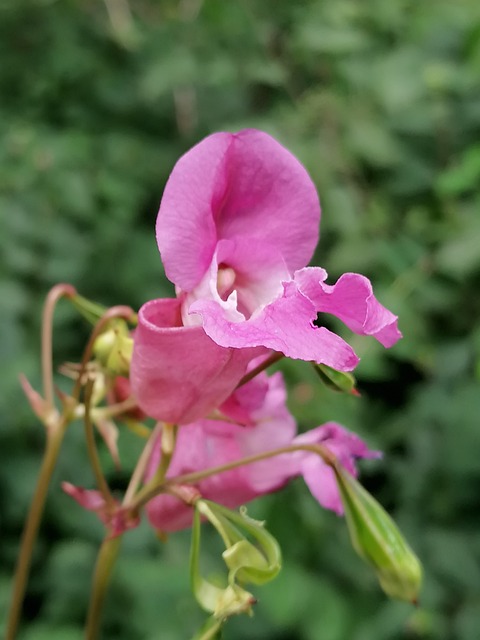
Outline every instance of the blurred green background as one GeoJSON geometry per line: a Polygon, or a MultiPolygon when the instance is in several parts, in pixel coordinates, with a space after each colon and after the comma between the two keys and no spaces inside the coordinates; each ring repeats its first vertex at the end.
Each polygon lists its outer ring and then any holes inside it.
{"type": "MultiPolygon", "coordinates": [[[[227,625],[226,638],[269,640],[478,640],[480,634],[480,197],[480,5],[477,0],[415,2],[408,0],[135,0],[10,0],[0,5],[1,254],[0,505],[0,633],[18,540],[40,459],[44,435],[20,391],[16,375],[22,370],[39,389],[39,333],[41,306],[48,289],[58,281],[70,281],[83,294],[104,303],[138,305],[173,291],[164,279],[152,229],[166,177],[180,154],[211,131],[258,127],[274,135],[302,160],[317,183],[323,207],[322,234],[316,262],[329,270],[331,281],[345,271],[361,271],[373,280],[377,297],[399,315],[404,338],[391,352],[369,340],[348,337],[362,359],[357,371],[362,398],[338,396],[321,386],[306,364],[282,363],[290,384],[290,404],[303,430],[334,418],[385,451],[384,460],[363,466],[363,482],[393,514],[425,564],[425,585],[419,609],[385,599],[370,571],[353,555],[343,521],[319,508],[299,479],[283,492],[252,504],[252,514],[265,519],[284,550],[285,568],[273,585],[257,590],[259,601],[254,620],[234,619],[227,625]]],[[[92,568],[103,527],[60,491],[60,479],[92,487],[80,425],[71,426],[46,510],[26,602],[21,640],[80,640],[92,568]]],[[[163,547],[146,525],[126,536],[105,613],[104,640],[182,640],[189,637],[204,617],[188,590],[188,531],[180,534],[163,547]]],[[[88,329],[64,302],[56,319],[55,362],[78,359],[88,329]]],[[[121,442],[125,471],[108,470],[113,487],[123,488],[139,444],[128,434],[121,442]]]]}

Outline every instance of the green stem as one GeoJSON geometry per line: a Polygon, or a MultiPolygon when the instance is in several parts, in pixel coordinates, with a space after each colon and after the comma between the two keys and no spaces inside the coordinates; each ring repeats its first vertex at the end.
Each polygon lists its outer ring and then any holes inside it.
{"type": "Polygon", "coordinates": [[[226,464],[174,477],[155,484],[149,483],[138,493],[128,506],[132,511],[136,511],[154,497],[159,494],[168,491],[169,487],[176,485],[193,484],[198,482],[208,477],[222,473],[238,467],[250,464],[283,454],[298,451],[307,451],[315,453],[321,457],[326,464],[333,467],[337,464],[336,457],[326,448],[319,444],[301,444],[287,446],[242,458],[226,464]]]}
{"type": "Polygon", "coordinates": [[[152,480],[158,484],[164,481],[172,458],[176,442],[177,431],[178,429],[176,425],[165,423],[163,426],[161,436],[161,459],[158,467],[152,480]]]}
{"type": "Polygon", "coordinates": [[[176,438],[178,426],[168,423],[164,423],[161,432],[161,458],[157,469],[155,473],[152,477],[138,493],[135,498],[131,493],[131,501],[127,502],[126,497],[124,499],[123,504],[129,507],[133,504],[137,505],[138,497],[149,493],[157,488],[165,486],[165,477],[169,467],[173,454],[176,442],[176,438]]]}
{"type": "Polygon", "coordinates": [[[241,387],[267,368],[281,359],[285,357],[283,353],[279,352],[274,352],[264,361],[248,373],[241,379],[236,388],[241,387]]]}
{"type": "Polygon", "coordinates": [[[128,505],[133,498],[143,477],[156,440],[161,433],[162,423],[157,423],[157,424],[152,431],[146,444],[140,456],[133,472],[122,502],[122,505],[128,505]]]}
{"type": "Polygon", "coordinates": [[[57,284],[49,292],[46,299],[43,311],[41,343],[41,353],[42,373],[45,401],[49,407],[54,407],[54,401],[53,370],[52,359],[52,337],[53,317],[56,305],[60,298],[65,297],[72,297],[77,293],[73,286],[66,284],[57,284]]]}
{"type": "Polygon", "coordinates": [[[121,536],[117,536],[113,538],[107,536],[102,543],[97,558],[92,586],[91,596],[85,630],[85,640],[96,640],[100,628],[101,616],[103,605],[115,562],[117,558],[121,541],[121,536]]]}
{"type": "Polygon", "coordinates": [[[47,441],[43,459],[27,519],[25,523],[14,578],[14,584],[11,605],[7,625],[5,640],[14,640],[16,634],[31,564],[32,553],[45,503],[49,485],[55,466],[68,422],[64,418],[52,428],[47,431],[47,441]]]}
{"type": "Polygon", "coordinates": [[[95,476],[97,486],[104,498],[107,505],[113,505],[114,501],[107,483],[104,476],[99,457],[95,441],[95,436],[93,426],[91,419],[91,399],[94,383],[94,379],[89,379],[85,385],[84,399],[85,413],[84,417],[85,431],[87,450],[93,472],[95,476]]]}

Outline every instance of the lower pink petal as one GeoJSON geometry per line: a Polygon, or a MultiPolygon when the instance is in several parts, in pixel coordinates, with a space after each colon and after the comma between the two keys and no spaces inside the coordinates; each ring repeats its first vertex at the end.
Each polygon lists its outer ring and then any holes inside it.
{"type": "Polygon", "coordinates": [[[263,346],[283,353],[288,357],[321,363],[342,371],[349,371],[355,368],[358,359],[351,347],[341,338],[323,327],[316,327],[313,323],[317,316],[317,310],[310,300],[301,293],[294,282],[290,281],[283,284],[284,290],[282,295],[246,321],[236,322],[229,321],[222,309],[215,301],[199,300],[190,307],[190,312],[201,314],[205,331],[220,346],[241,348],[263,346]]]}
{"type": "Polygon", "coordinates": [[[373,293],[370,281],[364,276],[353,273],[347,273],[341,276],[335,285],[325,285],[326,272],[322,268],[308,267],[295,272],[294,279],[303,294],[309,298],[315,306],[317,311],[333,314],[340,319],[353,331],[358,334],[374,336],[383,346],[389,347],[396,343],[402,336],[397,326],[397,317],[377,301],[373,293]]]}

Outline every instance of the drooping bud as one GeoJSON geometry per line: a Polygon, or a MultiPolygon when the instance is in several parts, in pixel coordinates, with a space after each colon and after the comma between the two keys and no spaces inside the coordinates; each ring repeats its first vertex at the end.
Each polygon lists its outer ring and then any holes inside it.
{"type": "Polygon", "coordinates": [[[360,394],[356,388],[356,378],[350,373],[339,371],[328,366],[311,362],[317,374],[323,383],[329,388],[335,391],[352,395],[360,396],[360,394]]]}
{"type": "Polygon", "coordinates": [[[360,485],[354,477],[339,465],[335,465],[334,469],[344,508],[348,527],[353,547],[362,558],[374,568],[383,591],[391,597],[416,603],[422,580],[422,569],[421,564],[392,519],[378,502],[360,485]]]}

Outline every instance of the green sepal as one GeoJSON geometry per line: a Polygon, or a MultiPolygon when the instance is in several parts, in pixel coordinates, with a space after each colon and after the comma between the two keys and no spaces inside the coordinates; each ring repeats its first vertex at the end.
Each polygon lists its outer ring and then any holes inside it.
{"type": "Polygon", "coordinates": [[[389,597],[416,603],[422,580],[422,568],[420,562],[408,544],[395,523],[382,507],[356,480],[351,474],[338,465],[334,469],[344,508],[348,528],[353,547],[362,558],[373,567],[382,588],[389,597]]]}
{"type": "Polygon", "coordinates": [[[277,542],[265,528],[263,523],[248,517],[244,508],[238,513],[212,502],[200,499],[196,502],[192,531],[192,542],[190,558],[190,573],[192,589],[197,600],[202,608],[212,613],[215,620],[226,620],[229,616],[243,613],[252,614],[252,606],[256,601],[253,595],[244,589],[242,585],[246,583],[261,585],[273,579],[278,573],[281,567],[281,553],[277,542]],[[224,589],[201,577],[199,564],[201,525],[201,516],[205,517],[215,528],[221,537],[225,546],[225,550],[222,555],[228,570],[227,584],[224,589]]]}
{"type": "Polygon", "coordinates": [[[93,325],[95,325],[105,313],[109,309],[106,307],[98,303],[89,300],[80,295],[76,294],[73,296],[68,298],[69,300],[77,310],[87,321],[93,325]]]}
{"type": "Polygon", "coordinates": [[[235,572],[235,577],[243,582],[261,585],[267,583],[278,575],[282,565],[281,551],[277,541],[265,528],[264,523],[253,519],[248,516],[245,507],[238,512],[232,511],[220,505],[202,501],[215,510],[217,518],[220,514],[223,519],[230,522],[230,527],[233,523],[239,528],[234,531],[243,530],[254,540],[258,547],[251,543],[243,536],[232,545],[222,554],[226,563],[230,570],[235,572]]]}
{"type": "Polygon", "coordinates": [[[195,509],[193,520],[192,533],[192,537],[190,553],[190,580],[193,592],[196,599],[200,606],[205,610],[209,612],[214,612],[218,601],[221,597],[223,590],[203,578],[200,573],[200,550],[201,522],[199,512],[195,509]]]}
{"type": "Polygon", "coordinates": [[[195,509],[192,531],[192,540],[190,558],[190,577],[192,589],[195,597],[197,601],[203,609],[213,614],[215,619],[223,620],[232,615],[244,613],[251,614],[251,605],[255,602],[255,598],[249,593],[235,584],[228,584],[226,588],[221,588],[209,581],[203,578],[200,573],[200,543],[201,527],[200,510],[195,509]]]}
{"type": "Polygon", "coordinates": [[[329,388],[335,391],[352,395],[360,395],[356,388],[356,379],[352,374],[345,372],[339,371],[328,366],[311,362],[317,374],[323,383],[329,388]]]}

